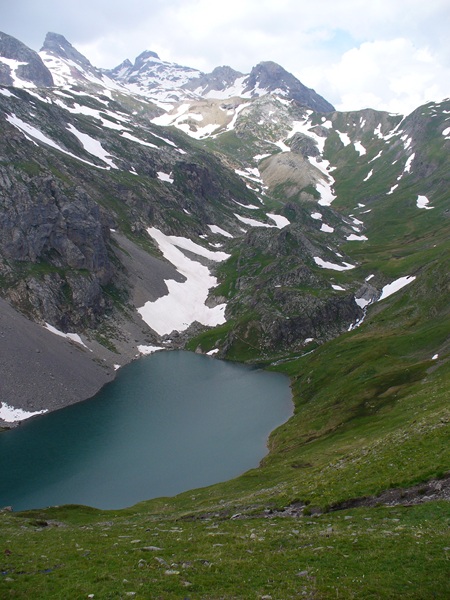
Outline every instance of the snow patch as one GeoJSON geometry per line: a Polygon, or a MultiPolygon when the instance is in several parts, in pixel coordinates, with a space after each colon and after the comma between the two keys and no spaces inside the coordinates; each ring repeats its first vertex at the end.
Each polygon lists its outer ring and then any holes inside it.
{"type": "Polygon", "coordinates": [[[114,163],[111,158],[110,154],[105,150],[99,142],[87,134],[81,132],[75,128],[72,124],[68,124],[67,128],[81,143],[86,152],[98,158],[108,165],[111,168],[117,169],[118,168],[114,163]]]}
{"type": "Polygon", "coordinates": [[[320,231],[329,233],[333,233],[334,232],[334,228],[324,223],[322,223],[320,230],[320,231]]]}
{"type": "Polygon", "coordinates": [[[390,195],[391,194],[398,188],[399,184],[394,184],[396,185],[393,185],[387,193],[386,195],[390,195]]]}
{"type": "Polygon", "coordinates": [[[384,150],[380,150],[380,152],[373,158],[369,161],[368,161],[369,163],[373,162],[378,159],[381,155],[383,151],[384,150]]]}
{"type": "Polygon", "coordinates": [[[344,146],[347,146],[352,143],[347,133],[343,133],[337,130],[336,131],[341,141],[344,146]]]}
{"type": "Polygon", "coordinates": [[[356,298],[355,296],[355,301],[358,306],[363,309],[364,308],[371,303],[371,300],[367,300],[363,298],[356,298]]]}
{"type": "Polygon", "coordinates": [[[321,220],[322,218],[322,214],[317,212],[311,214],[311,218],[315,219],[316,220],[321,220]]]}
{"type": "Polygon", "coordinates": [[[138,345],[137,349],[141,355],[148,355],[158,351],[164,350],[164,348],[156,346],[142,345],[138,345]]]}
{"type": "Polygon", "coordinates": [[[410,173],[411,171],[411,166],[413,161],[415,157],[415,153],[413,153],[407,160],[405,164],[404,171],[404,173],[410,173]]]}
{"type": "Polygon", "coordinates": [[[254,219],[249,218],[241,216],[236,213],[234,213],[236,218],[243,223],[247,225],[249,225],[253,227],[262,227],[271,228],[276,226],[268,224],[267,223],[263,223],[254,219]]]}
{"type": "Polygon", "coordinates": [[[273,144],[280,148],[282,152],[289,152],[291,151],[290,147],[285,144],[284,141],[281,140],[273,144]]]}
{"type": "Polygon", "coordinates": [[[349,270],[355,268],[355,265],[351,265],[350,263],[343,262],[345,263],[342,265],[335,264],[328,261],[325,261],[319,257],[313,257],[313,258],[317,265],[323,268],[328,269],[339,271],[349,270]]]}
{"type": "Polygon", "coordinates": [[[355,150],[359,153],[360,156],[362,156],[366,154],[366,150],[364,146],[362,145],[360,141],[358,141],[354,143],[355,150]]]}
{"type": "Polygon", "coordinates": [[[164,182],[171,183],[171,185],[174,181],[174,179],[170,176],[173,174],[167,174],[163,172],[157,172],[157,175],[158,179],[164,182]]]}
{"type": "Polygon", "coordinates": [[[274,221],[275,222],[275,226],[279,229],[281,229],[288,225],[290,225],[290,221],[285,217],[284,216],[271,213],[267,213],[267,217],[274,221]]]}
{"type": "Polygon", "coordinates": [[[264,159],[272,155],[269,153],[267,153],[265,154],[256,155],[252,158],[257,162],[259,162],[264,159]]]}
{"type": "Polygon", "coordinates": [[[423,209],[429,210],[435,208],[431,206],[428,206],[429,202],[428,198],[426,196],[420,195],[419,195],[417,199],[416,204],[418,208],[423,209]]]}
{"type": "Polygon", "coordinates": [[[6,89],[0,89],[0,94],[7,97],[13,97],[17,98],[17,96],[16,96],[8,90],[6,89]]]}
{"type": "Polygon", "coordinates": [[[252,168],[248,167],[244,170],[235,169],[235,173],[240,176],[249,179],[253,182],[262,184],[262,181],[259,170],[256,168],[252,168]]]}
{"type": "Polygon", "coordinates": [[[43,414],[49,411],[46,409],[39,411],[30,412],[19,408],[15,408],[9,405],[5,402],[2,402],[0,408],[0,419],[7,423],[11,423],[21,421],[37,415],[43,414]]]}
{"type": "Polygon", "coordinates": [[[120,136],[141,145],[157,149],[159,148],[154,144],[147,142],[144,141],[139,138],[138,138],[127,132],[123,132],[120,136]]]}
{"type": "Polygon", "coordinates": [[[346,291],[344,290],[346,289],[341,286],[334,284],[331,285],[332,289],[333,289],[337,291],[346,291]]]}
{"type": "Polygon", "coordinates": [[[346,237],[347,241],[366,241],[369,239],[364,235],[360,235],[350,234],[350,235],[346,237]]]}
{"type": "Polygon", "coordinates": [[[317,201],[320,206],[330,206],[333,201],[334,201],[336,197],[333,191],[331,184],[326,182],[316,182],[316,188],[318,192],[319,192],[321,196],[320,200],[317,201]]]}
{"type": "Polygon", "coordinates": [[[29,64],[29,63],[3,57],[0,57],[0,62],[8,66],[10,70],[10,75],[13,80],[13,86],[20,88],[35,88],[36,86],[35,84],[29,81],[24,80],[19,77],[16,71],[20,66],[29,64]]]}
{"type": "Polygon", "coordinates": [[[222,235],[225,237],[231,238],[235,237],[232,234],[216,225],[208,225],[208,226],[212,232],[213,233],[222,235]]]}
{"type": "Polygon", "coordinates": [[[235,200],[233,200],[234,203],[244,208],[252,210],[259,210],[260,207],[255,205],[249,204],[244,204],[239,202],[235,200]]]}
{"type": "Polygon", "coordinates": [[[406,276],[402,277],[383,287],[381,295],[378,301],[380,301],[388,297],[414,281],[417,278],[414,276],[406,276]]]}
{"type": "Polygon", "coordinates": [[[367,181],[371,177],[373,173],[373,169],[372,169],[363,180],[363,182],[367,181]]]}
{"type": "Polygon", "coordinates": [[[53,326],[47,323],[45,325],[45,329],[46,329],[52,333],[61,337],[63,337],[79,344],[85,347],[86,348],[88,348],[79,335],[74,333],[65,333],[59,330],[53,326]]]}

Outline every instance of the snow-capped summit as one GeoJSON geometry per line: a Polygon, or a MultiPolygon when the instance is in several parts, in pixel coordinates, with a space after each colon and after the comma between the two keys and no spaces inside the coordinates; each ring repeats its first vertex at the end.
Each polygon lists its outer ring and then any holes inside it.
{"type": "Polygon", "coordinates": [[[307,107],[320,112],[329,112],[334,110],[333,106],[313,90],[302,84],[297,78],[275,62],[267,61],[258,64],[251,70],[250,74],[244,75],[228,67],[218,67],[209,74],[203,74],[198,79],[193,79],[183,87],[203,97],[221,99],[229,99],[233,97],[249,98],[256,98],[271,93],[284,97],[288,100],[295,100],[307,107]]]}
{"type": "Polygon", "coordinates": [[[161,100],[179,100],[177,93],[190,79],[200,77],[201,72],[192,68],[161,60],[156,52],[145,50],[135,60],[133,65],[128,59],[113,69],[103,71],[107,76],[119,82],[135,93],[161,100]]]}

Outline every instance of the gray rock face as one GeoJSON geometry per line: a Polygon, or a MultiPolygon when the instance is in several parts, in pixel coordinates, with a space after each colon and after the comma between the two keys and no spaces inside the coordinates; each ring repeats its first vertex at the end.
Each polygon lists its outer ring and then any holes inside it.
{"type": "Polygon", "coordinates": [[[50,87],[54,85],[53,78],[50,71],[44,64],[38,53],[32,50],[15,38],[0,31],[0,84],[7,85],[13,85],[12,68],[5,63],[1,63],[1,57],[23,63],[19,65],[15,71],[15,74],[18,78],[32,83],[38,87],[50,87]]]}
{"type": "Polygon", "coordinates": [[[56,266],[67,266],[74,269],[86,269],[95,273],[102,282],[107,282],[111,273],[111,266],[109,262],[104,236],[107,235],[101,222],[99,206],[91,201],[82,188],[76,188],[72,199],[64,194],[55,180],[49,177],[38,177],[31,180],[27,185],[21,184],[11,178],[3,167],[0,174],[0,247],[3,255],[10,259],[35,263],[39,260],[47,260],[56,266]]]}
{"type": "Polygon", "coordinates": [[[57,181],[49,176],[31,178],[27,183],[21,182],[11,168],[1,167],[0,172],[0,254],[3,258],[3,270],[12,281],[20,274],[20,278],[8,289],[8,295],[15,305],[38,320],[45,320],[65,330],[71,326],[93,326],[106,308],[101,286],[109,282],[114,271],[108,256],[107,242],[109,237],[109,230],[102,222],[102,216],[99,208],[81,187],[76,188],[70,198],[63,191],[57,181]]]}
{"type": "Polygon", "coordinates": [[[291,151],[297,154],[301,154],[304,158],[320,156],[320,152],[316,142],[312,138],[301,133],[295,133],[290,142],[291,151]]]}
{"type": "Polygon", "coordinates": [[[298,348],[306,338],[320,339],[332,339],[347,329],[347,324],[357,321],[363,314],[362,310],[356,305],[353,295],[338,297],[330,297],[326,301],[322,301],[309,295],[289,294],[281,292],[275,297],[280,307],[288,314],[295,313],[295,304],[299,315],[288,318],[280,317],[274,319],[272,314],[262,319],[261,324],[262,331],[269,336],[274,346],[298,348]]]}
{"type": "Polygon", "coordinates": [[[229,304],[229,315],[238,315],[251,311],[252,318],[243,320],[228,337],[227,344],[232,346],[237,339],[248,341],[270,355],[282,348],[288,348],[292,352],[302,350],[306,339],[324,340],[331,339],[345,331],[363,316],[363,310],[356,304],[353,294],[334,295],[329,293],[330,285],[312,266],[312,257],[321,253],[319,246],[303,232],[301,227],[291,227],[276,232],[259,229],[247,233],[245,243],[241,245],[237,268],[240,276],[236,284],[237,292],[229,304]],[[261,269],[265,262],[269,263],[261,269]]]}

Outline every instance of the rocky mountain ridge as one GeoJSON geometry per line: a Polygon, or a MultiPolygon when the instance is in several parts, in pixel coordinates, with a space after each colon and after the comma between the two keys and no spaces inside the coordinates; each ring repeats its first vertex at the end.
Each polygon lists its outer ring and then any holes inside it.
{"type": "MultiPolygon", "coordinates": [[[[187,97],[227,99],[237,96],[245,98],[252,98],[274,92],[287,98],[295,100],[317,111],[327,112],[335,110],[333,106],[313,90],[308,88],[279,65],[271,61],[262,62],[255,66],[247,76],[227,66],[216,67],[210,74],[201,73],[197,70],[162,61],[157,54],[151,51],[145,51],[136,58],[134,66],[128,59],[112,70],[104,70],[105,74],[136,92],[155,98],[159,96],[162,87],[173,94],[186,93],[187,97]]],[[[167,95],[160,99],[165,100],[171,99],[182,100],[182,95],[167,95]]]]}
{"type": "MultiPolygon", "coordinates": [[[[164,62],[151,51],[107,73],[96,68],[61,36],[48,34],[41,54],[55,85],[49,86],[15,78],[15,84],[0,88],[0,130],[3,142],[0,158],[0,280],[2,297],[28,318],[64,336],[77,334],[92,356],[88,359],[102,363],[109,379],[115,368],[150,348],[185,347],[226,358],[268,363],[299,355],[347,331],[363,326],[368,311],[380,311],[391,287],[420,286],[420,275],[435,247],[444,249],[448,224],[448,178],[449,102],[431,103],[404,117],[367,109],[348,113],[336,112],[275,63],[260,63],[247,77],[225,66],[208,75],[164,62]],[[183,99],[168,105],[172,94],[183,99]],[[176,308],[168,303],[178,296],[176,308]]],[[[48,407],[61,387],[50,386],[48,407]]],[[[12,386],[3,400],[15,394],[12,386]]],[[[80,343],[66,337],[65,344],[80,343]]],[[[46,409],[45,402],[33,409],[46,409]]]]}

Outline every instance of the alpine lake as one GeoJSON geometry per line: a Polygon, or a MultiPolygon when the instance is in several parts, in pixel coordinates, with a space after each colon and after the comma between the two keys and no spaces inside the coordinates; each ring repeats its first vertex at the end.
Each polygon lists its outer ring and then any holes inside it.
{"type": "Polygon", "coordinates": [[[139,359],[120,369],[115,380],[107,385],[93,398],[51,413],[35,417],[15,428],[0,434],[0,507],[12,506],[15,511],[66,504],[81,504],[103,509],[119,509],[152,498],[175,495],[181,492],[227,480],[257,466],[267,452],[267,442],[270,432],[283,423],[292,415],[293,407],[289,379],[283,375],[184,351],[163,351],[139,359]]]}

